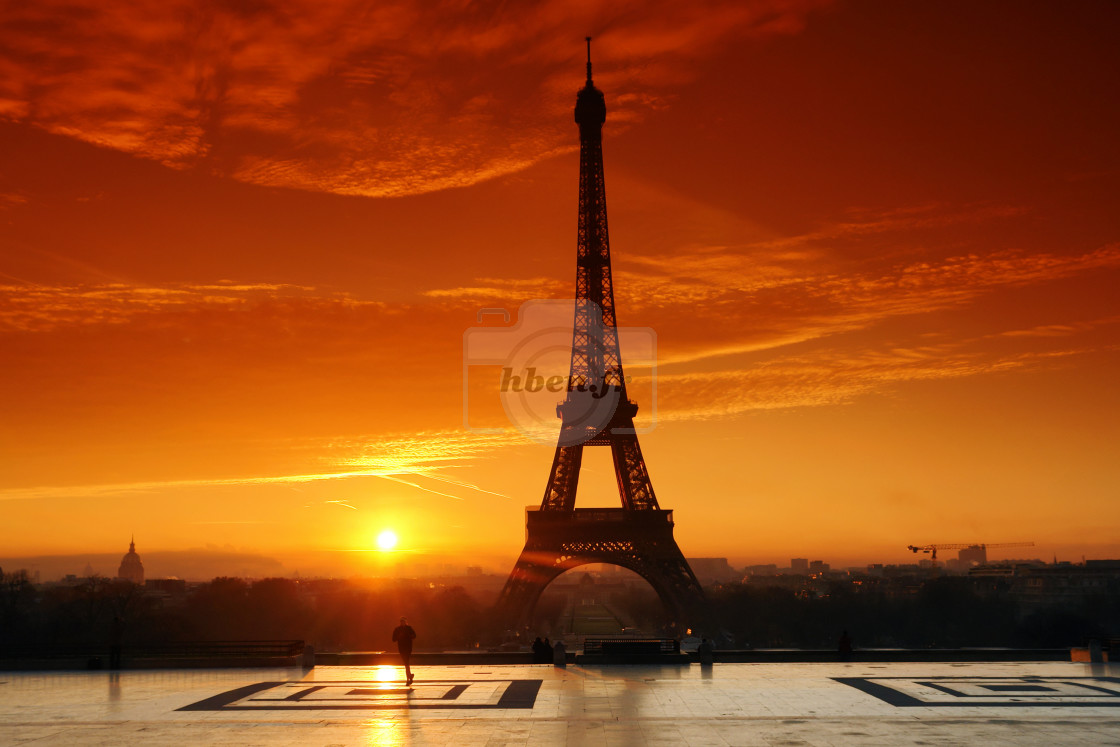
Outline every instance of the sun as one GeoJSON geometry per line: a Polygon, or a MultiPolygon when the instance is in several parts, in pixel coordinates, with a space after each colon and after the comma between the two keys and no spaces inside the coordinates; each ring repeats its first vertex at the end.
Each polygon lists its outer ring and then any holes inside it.
{"type": "Polygon", "coordinates": [[[398,538],[395,532],[391,529],[385,529],[376,537],[376,543],[379,550],[386,552],[393,550],[398,542],[398,538]]]}

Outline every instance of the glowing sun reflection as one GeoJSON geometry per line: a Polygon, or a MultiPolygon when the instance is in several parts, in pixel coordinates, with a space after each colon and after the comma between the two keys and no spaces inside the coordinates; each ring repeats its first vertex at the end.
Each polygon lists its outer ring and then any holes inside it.
{"type": "Polygon", "coordinates": [[[366,744],[382,747],[395,747],[408,744],[409,740],[408,732],[406,728],[407,722],[397,718],[386,717],[372,721],[366,723],[367,731],[365,735],[366,744]]]}
{"type": "Polygon", "coordinates": [[[388,665],[381,665],[376,667],[372,673],[373,679],[379,682],[394,682],[399,679],[396,667],[388,665]]]}

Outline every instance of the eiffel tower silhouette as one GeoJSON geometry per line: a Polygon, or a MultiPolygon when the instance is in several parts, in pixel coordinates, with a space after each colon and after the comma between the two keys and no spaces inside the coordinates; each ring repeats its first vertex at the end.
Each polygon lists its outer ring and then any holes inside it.
{"type": "Polygon", "coordinates": [[[556,408],[562,423],[549,480],[540,508],[526,510],[528,539],[499,597],[495,610],[508,625],[527,626],[540,595],[546,586],[565,571],[589,563],[610,563],[636,572],[655,589],[673,622],[684,629],[691,621],[708,615],[703,591],[673,537],[672,511],[659,508],[633,423],[638,407],[628,398],[618,342],[608,234],[602,151],[602,127],[606,118],[604,95],[593,85],[589,37],[586,85],[579,91],[574,115],[580,134],[580,164],[575,309],[570,373],[565,401],[556,408]],[[584,447],[610,446],[622,509],[575,509],[578,481],[584,447]]]}

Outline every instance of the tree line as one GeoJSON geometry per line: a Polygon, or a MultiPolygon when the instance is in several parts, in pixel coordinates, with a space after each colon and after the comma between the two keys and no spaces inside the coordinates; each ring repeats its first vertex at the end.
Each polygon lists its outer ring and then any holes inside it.
{"type": "Polygon", "coordinates": [[[72,585],[34,587],[22,573],[4,575],[0,590],[0,631],[5,647],[58,645],[97,646],[108,640],[116,619],[123,628],[125,645],[193,641],[270,640],[303,640],[324,651],[371,651],[392,649],[391,632],[402,616],[407,616],[418,631],[417,650],[472,649],[482,638],[486,609],[460,587],[432,589],[422,586],[394,586],[372,589],[340,581],[309,590],[307,583],[281,577],[252,581],[222,576],[180,595],[163,598],[125,580],[90,577],[72,585]]]}
{"type": "Polygon", "coordinates": [[[979,589],[966,577],[942,577],[926,580],[909,593],[895,593],[887,590],[859,591],[841,580],[830,584],[827,593],[812,597],[788,588],[760,585],[729,585],[707,592],[719,619],[738,643],[759,647],[835,648],[842,632],[847,630],[858,648],[942,648],[981,647],[1059,648],[1085,645],[1088,639],[1120,636],[1120,597],[1111,592],[1074,597],[1060,603],[1026,604],[1004,587],[979,589]]]}
{"type": "MultiPolygon", "coordinates": [[[[480,600],[459,587],[432,588],[418,583],[386,583],[375,587],[347,581],[311,582],[277,578],[250,581],[225,576],[172,596],[154,595],[129,582],[93,576],[72,585],[34,586],[23,572],[0,574],[0,640],[5,647],[64,645],[97,646],[108,640],[115,618],[123,626],[126,643],[302,639],[321,651],[369,651],[392,649],[390,634],[403,614],[418,632],[417,650],[463,650],[498,645],[508,633],[509,621],[493,619],[489,599],[480,600]]],[[[842,631],[848,630],[857,647],[952,648],[966,646],[1061,647],[1084,645],[1088,639],[1120,636],[1120,595],[1104,592],[1060,604],[1026,606],[1003,588],[979,590],[963,576],[928,579],[910,593],[892,593],[885,590],[860,591],[838,580],[824,594],[806,595],[794,589],[752,583],[711,587],[706,592],[720,630],[737,647],[834,648],[842,631]]],[[[665,629],[666,617],[651,589],[639,585],[611,597],[610,606],[651,633],[665,629]]],[[[540,622],[560,613],[561,605],[544,600],[535,619],[540,622]]]]}

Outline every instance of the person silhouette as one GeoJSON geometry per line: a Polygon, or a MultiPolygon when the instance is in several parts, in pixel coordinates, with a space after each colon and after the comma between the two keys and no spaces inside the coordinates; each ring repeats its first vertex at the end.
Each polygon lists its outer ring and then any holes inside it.
{"type": "Polygon", "coordinates": [[[843,630],[837,645],[840,661],[850,661],[852,656],[853,644],[852,640],[847,630],[843,630]]]}
{"type": "Polygon", "coordinates": [[[413,640],[416,638],[416,634],[412,627],[408,625],[406,617],[402,616],[400,619],[400,623],[394,630],[392,634],[392,640],[397,643],[398,649],[405,669],[406,677],[406,684],[410,686],[414,678],[410,668],[410,659],[412,651],[413,640]]]}
{"type": "Polygon", "coordinates": [[[121,668],[121,657],[123,644],[124,630],[124,619],[119,615],[115,615],[110,622],[109,638],[110,644],[109,669],[118,670],[121,668]]]}
{"type": "Polygon", "coordinates": [[[701,642],[697,649],[698,656],[701,666],[712,666],[714,661],[714,645],[706,637],[702,637],[701,642]]]}

